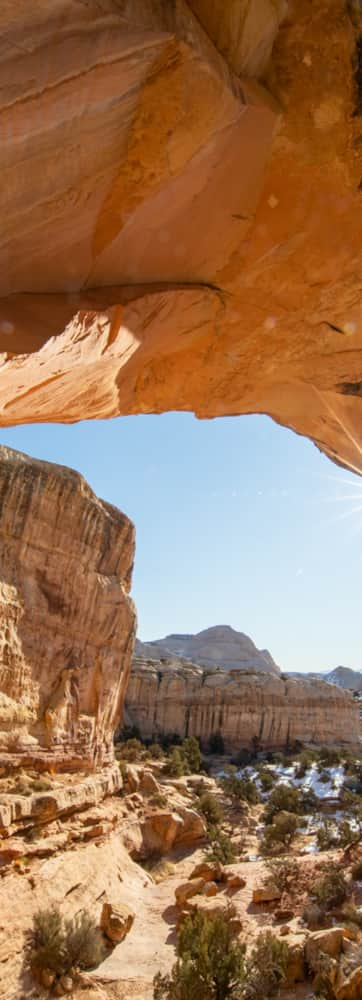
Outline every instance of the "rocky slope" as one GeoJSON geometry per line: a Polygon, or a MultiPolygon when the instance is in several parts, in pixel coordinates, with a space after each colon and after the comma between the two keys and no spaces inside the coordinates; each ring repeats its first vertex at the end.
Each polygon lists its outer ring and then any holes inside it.
{"type": "Polygon", "coordinates": [[[178,733],[181,737],[196,736],[205,746],[213,733],[220,731],[227,750],[234,751],[241,747],[280,748],[298,741],[322,744],[344,743],[357,744],[359,740],[359,712],[352,696],[322,681],[287,679],[256,671],[205,671],[200,667],[170,661],[165,663],[135,657],[127,691],[126,707],[128,720],[138,726],[143,737],[153,737],[163,733],[178,733]]]}
{"type": "Polygon", "coordinates": [[[92,767],[113,758],[112,740],[115,721],[122,707],[129,672],[135,626],[134,607],[128,595],[134,550],[134,529],[127,517],[112,506],[98,499],[80,475],[69,469],[35,460],[4,447],[0,447],[0,755],[2,763],[7,759],[36,761],[42,767],[92,767]]]}
{"type": "Polygon", "coordinates": [[[169,635],[162,639],[144,643],[136,639],[135,650],[136,656],[145,656],[151,658],[159,658],[173,656],[184,658],[189,661],[207,667],[220,667],[225,670],[236,669],[247,669],[260,670],[278,675],[280,670],[267,650],[259,650],[248,636],[235,630],[229,626],[214,626],[195,635],[187,634],[175,634],[169,635]]]}
{"type": "Polygon", "coordinates": [[[10,0],[0,8],[0,107],[3,125],[1,149],[0,328],[0,421],[4,424],[49,420],[65,421],[127,413],[191,410],[201,417],[262,412],[310,437],[333,459],[361,472],[361,363],[362,329],[359,265],[362,247],[360,4],[337,0],[211,0],[87,0],[32,1],[10,0]]]}

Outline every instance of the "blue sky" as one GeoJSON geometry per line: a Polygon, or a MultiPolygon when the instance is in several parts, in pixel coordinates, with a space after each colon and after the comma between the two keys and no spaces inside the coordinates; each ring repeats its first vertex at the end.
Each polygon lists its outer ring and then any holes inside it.
{"type": "Polygon", "coordinates": [[[190,414],[170,414],[159,416],[142,416],[64,426],[42,425],[0,430],[0,442],[38,457],[70,466],[82,472],[97,494],[123,509],[137,525],[137,547],[133,591],[138,610],[140,638],[151,639],[173,632],[195,632],[214,624],[228,624],[250,635],[259,647],[268,649],[284,670],[324,670],[340,664],[362,669],[361,612],[362,526],[362,481],[327,461],[312,444],[261,416],[198,421],[190,414]]]}

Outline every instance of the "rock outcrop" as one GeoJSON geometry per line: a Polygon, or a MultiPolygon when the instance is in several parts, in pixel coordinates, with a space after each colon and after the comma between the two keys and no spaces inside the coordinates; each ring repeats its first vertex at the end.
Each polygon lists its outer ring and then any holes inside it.
{"type": "Polygon", "coordinates": [[[154,659],[173,656],[183,658],[195,664],[207,667],[220,667],[225,670],[236,669],[247,669],[260,670],[278,675],[280,670],[267,650],[259,650],[248,636],[229,627],[221,625],[206,629],[195,635],[189,634],[174,634],[167,636],[163,639],[144,643],[136,639],[135,650],[135,655],[154,659]]]}
{"type": "Polygon", "coordinates": [[[135,657],[128,687],[126,703],[128,719],[138,726],[143,737],[155,737],[163,733],[178,733],[181,737],[196,736],[205,746],[213,733],[220,731],[223,737],[226,750],[235,751],[241,747],[280,748],[298,741],[321,744],[359,744],[359,711],[353,696],[321,681],[279,677],[257,671],[205,671],[200,667],[172,662],[159,662],[135,657]]]}
{"type": "Polygon", "coordinates": [[[5,425],[33,421],[66,421],[128,413],[192,410],[200,417],[261,412],[311,438],[333,459],[360,473],[362,409],[360,258],[362,250],[360,4],[337,0],[188,0],[56,0],[8,1],[0,11],[1,152],[0,323],[0,422],[5,425]]]}
{"type": "Polygon", "coordinates": [[[123,703],[129,672],[135,628],[135,611],[128,594],[134,553],[134,529],[127,517],[115,508],[97,498],[82,477],[72,470],[36,460],[1,446],[0,458],[0,759],[36,763],[41,767],[92,768],[113,757],[113,729],[123,703]]]}

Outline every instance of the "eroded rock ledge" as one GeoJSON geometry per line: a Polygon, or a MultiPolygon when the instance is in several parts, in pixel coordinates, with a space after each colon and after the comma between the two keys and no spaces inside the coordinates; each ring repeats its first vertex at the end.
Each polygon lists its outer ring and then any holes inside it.
{"type": "Polygon", "coordinates": [[[135,610],[128,595],[134,552],[134,529],[127,517],[115,508],[97,498],[82,477],[72,470],[35,460],[7,448],[0,447],[0,764],[13,769],[21,764],[42,769],[91,770],[113,759],[113,734],[118,713],[122,708],[127,684],[135,630],[135,610]]]}
{"type": "Polygon", "coordinates": [[[310,437],[333,459],[361,472],[362,395],[360,261],[362,247],[360,5],[340,0],[237,0],[88,0],[42,1],[10,0],[0,12],[1,213],[0,262],[0,422],[65,421],[120,414],[191,410],[201,417],[262,412],[310,437]]]}
{"type": "Polygon", "coordinates": [[[322,681],[290,677],[286,679],[266,673],[243,670],[208,671],[192,664],[186,665],[176,661],[163,662],[135,657],[128,687],[126,703],[129,720],[139,728],[143,738],[155,738],[161,734],[177,733],[181,737],[196,736],[205,747],[211,735],[221,731],[226,751],[236,751],[242,747],[251,748],[256,745],[261,749],[279,749],[297,742],[323,744],[358,744],[360,732],[359,709],[351,695],[322,681]]]}

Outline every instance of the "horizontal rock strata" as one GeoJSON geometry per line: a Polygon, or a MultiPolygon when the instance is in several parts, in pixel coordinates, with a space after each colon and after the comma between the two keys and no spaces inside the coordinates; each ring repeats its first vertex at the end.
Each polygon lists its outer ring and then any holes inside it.
{"type": "Polygon", "coordinates": [[[277,749],[298,741],[320,744],[357,744],[359,740],[359,710],[352,696],[322,681],[277,677],[267,673],[231,670],[207,672],[196,666],[135,658],[128,687],[126,705],[129,720],[139,727],[142,737],[148,738],[167,733],[197,737],[205,746],[213,733],[221,731],[227,751],[257,745],[262,749],[277,749]]]}
{"type": "Polygon", "coordinates": [[[360,473],[362,410],[362,322],[359,265],[362,250],[360,4],[337,0],[187,0],[53,0],[47,3],[9,0],[0,11],[1,212],[0,257],[0,424],[36,421],[62,421],[179,409],[205,417],[261,412],[311,438],[333,459],[360,473]]]}
{"type": "Polygon", "coordinates": [[[133,604],[128,595],[134,550],[134,529],[127,517],[115,508],[97,498],[81,476],[72,470],[32,459],[3,447],[0,451],[0,761],[13,768],[19,760],[24,764],[69,769],[99,766],[108,759],[113,759],[113,729],[123,703],[134,639],[135,615],[133,604]]]}

